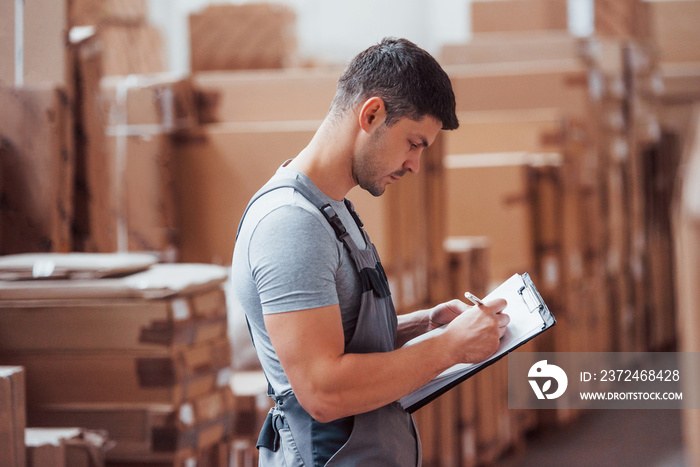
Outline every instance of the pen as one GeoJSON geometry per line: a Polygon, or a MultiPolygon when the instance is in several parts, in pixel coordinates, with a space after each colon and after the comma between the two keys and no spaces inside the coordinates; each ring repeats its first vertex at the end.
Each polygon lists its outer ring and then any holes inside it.
{"type": "Polygon", "coordinates": [[[464,296],[476,306],[480,306],[485,304],[480,300],[480,299],[471,293],[469,292],[465,292],[464,296]]]}

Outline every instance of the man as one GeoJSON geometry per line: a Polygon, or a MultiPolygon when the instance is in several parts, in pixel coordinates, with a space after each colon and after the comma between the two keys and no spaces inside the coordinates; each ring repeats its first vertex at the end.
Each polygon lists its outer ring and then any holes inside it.
{"type": "Polygon", "coordinates": [[[377,196],[407,173],[418,173],[420,153],[434,141],[440,129],[456,129],[455,101],[449,78],[432,56],[407,40],[388,38],[356,56],[341,76],[329,113],[306,148],[284,164],[250,203],[239,228],[233,259],[232,279],[235,291],[246,313],[256,350],[270,384],[270,394],[275,401],[259,439],[260,466],[411,466],[420,464],[420,442],[411,416],[395,401],[418,388],[455,363],[481,361],[494,353],[510,319],[500,312],[505,306],[503,299],[474,308],[458,300],[396,317],[385,276],[376,252],[345,196],[355,184],[377,196]],[[400,346],[411,338],[446,323],[446,333],[406,348],[400,346]]]}

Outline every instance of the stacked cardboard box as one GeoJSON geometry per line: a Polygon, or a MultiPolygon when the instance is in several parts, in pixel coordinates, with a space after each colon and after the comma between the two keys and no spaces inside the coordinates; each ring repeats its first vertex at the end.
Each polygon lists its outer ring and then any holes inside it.
{"type": "Polygon", "coordinates": [[[557,108],[571,117],[583,120],[588,116],[589,103],[588,86],[588,70],[578,59],[563,59],[559,60],[536,61],[519,63],[492,63],[446,66],[445,69],[450,76],[457,101],[457,111],[516,110],[546,108],[557,108]]]}
{"type": "Polygon", "coordinates": [[[78,428],[29,428],[25,431],[27,467],[103,467],[105,463],[105,453],[109,446],[109,440],[105,434],[97,431],[85,430],[78,428]]]}
{"type": "MultiPolygon", "coordinates": [[[[454,65],[445,65],[453,81],[462,124],[459,129],[446,135],[447,230],[449,235],[485,235],[491,239],[491,281],[498,283],[516,272],[530,272],[558,321],[557,331],[533,342],[532,349],[558,351],[610,350],[613,329],[606,301],[605,257],[599,173],[600,167],[597,117],[600,113],[600,98],[610,90],[597,85],[607,83],[601,69],[582,59],[592,46],[584,40],[559,38],[560,47],[557,58],[548,57],[546,42],[529,33],[518,35],[476,34],[473,48],[466,47],[449,58],[454,65]],[[512,61],[512,55],[502,54],[510,63],[480,58],[481,51],[505,46],[521,39],[524,59],[512,61]]],[[[482,432],[498,433],[505,442],[476,443],[477,456],[492,462],[502,454],[507,446],[521,442],[524,433],[538,425],[565,422],[576,416],[575,412],[559,410],[551,416],[538,416],[526,411],[513,412],[482,432]]],[[[499,404],[505,404],[506,394],[498,394],[499,376],[494,374],[493,387],[479,396],[489,400],[496,420],[499,404]]],[[[608,86],[614,90],[625,90],[621,87],[608,86]]]]}
{"type": "Polygon", "coordinates": [[[567,32],[557,31],[553,32],[535,32],[526,34],[513,32],[499,33],[485,33],[475,34],[469,42],[444,44],[440,51],[440,62],[444,65],[462,65],[484,63],[502,63],[568,59],[576,57],[581,41],[567,32]]]}
{"type": "Polygon", "coordinates": [[[696,46],[700,38],[700,33],[697,27],[697,20],[700,15],[700,0],[675,0],[671,1],[657,0],[646,0],[645,4],[649,17],[651,42],[656,49],[660,60],[664,62],[700,62],[700,51],[696,46]]]}
{"type": "Polygon", "coordinates": [[[568,27],[567,0],[477,0],[471,2],[472,10],[472,32],[477,33],[515,31],[519,32],[528,31],[566,31],[568,27]]]}
{"type": "Polygon", "coordinates": [[[105,152],[92,154],[86,161],[87,188],[90,195],[88,203],[88,217],[91,221],[89,251],[158,251],[171,260],[176,258],[176,218],[174,175],[174,139],[179,132],[196,124],[194,98],[190,81],[186,78],[157,74],[103,78],[100,85],[101,104],[105,122],[105,152]]]}
{"type": "Polygon", "coordinates": [[[88,34],[94,34],[99,42],[101,66],[105,75],[121,75],[165,72],[166,69],[164,47],[160,31],[148,22],[148,5],[146,0],[64,0],[68,5],[68,20],[71,30],[72,39],[88,34]]]}
{"type": "Polygon", "coordinates": [[[604,37],[625,38],[640,38],[647,37],[649,33],[649,20],[646,9],[646,6],[642,0],[595,0],[594,5],[594,18],[596,35],[604,37]]]}
{"type": "Polygon", "coordinates": [[[2,217],[0,254],[22,253],[35,251],[46,252],[67,252],[72,248],[71,225],[73,214],[73,172],[74,154],[72,110],[66,92],[52,84],[37,84],[20,88],[0,86],[0,135],[3,142],[0,148],[0,185],[3,201],[0,205],[0,213],[2,217]]]}
{"type": "MultiPolygon", "coordinates": [[[[227,334],[226,304],[222,284],[227,278],[226,269],[211,265],[182,264],[154,265],[140,272],[126,274],[122,265],[114,271],[115,277],[0,281],[2,344],[0,350],[0,361],[25,366],[27,373],[27,403],[30,426],[73,426],[106,431],[116,444],[107,454],[108,461],[135,462],[157,461],[169,465],[179,465],[180,459],[208,456],[226,441],[232,429],[234,403],[229,385],[231,352],[227,334]]],[[[48,270],[51,265],[67,265],[60,254],[32,261],[29,270],[48,270]]],[[[88,255],[102,267],[112,255],[88,255]]],[[[143,269],[143,258],[138,256],[138,269],[143,269]]],[[[84,273],[72,277],[85,277],[84,273]]]]}
{"type": "Polygon", "coordinates": [[[191,76],[197,93],[200,123],[251,122],[263,122],[307,120],[319,121],[326,115],[336,90],[336,82],[343,70],[334,68],[309,69],[291,68],[276,70],[251,70],[232,72],[198,72],[191,76]]]}
{"type": "Polygon", "coordinates": [[[68,3],[69,23],[71,27],[94,25],[107,22],[129,24],[141,24],[145,22],[148,14],[147,3],[145,0],[70,0],[68,3]]]}
{"type": "Polygon", "coordinates": [[[673,250],[671,208],[671,201],[677,188],[677,175],[681,163],[683,150],[689,146],[694,137],[693,115],[694,109],[700,101],[700,54],[695,46],[699,39],[697,28],[693,26],[700,18],[700,1],[651,1],[644,3],[648,9],[651,40],[650,46],[643,50],[651,66],[645,75],[640,76],[635,91],[635,107],[645,106],[657,114],[661,137],[656,144],[646,148],[642,168],[645,175],[645,182],[651,186],[647,201],[647,219],[646,228],[651,274],[650,300],[653,304],[654,313],[650,314],[650,337],[658,348],[668,348],[674,344],[676,311],[683,310],[674,300],[673,250]]]}
{"type": "Polygon", "coordinates": [[[210,124],[200,128],[197,133],[179,141],[177,181],[181,221],[180,253],[183,261],[204,262],[227,265],[231,263],[237,225],[250,198],[273,174],[284,161],[296,155],[311,140],[318,122],[292,122],[244,124],[232,123],[210,124]]]}
{"type": "Polygon", "coordinates": [[[172,139],[179,131],[197,123],[194,99],[188,79],[167,74],[131,75],[127,77],[104,77],[105,69],[100,36],[91,35],[73,45],[79,89],[76,105],[77,125],[75,248],[81,251],[109,252],[118,251],[158,251],[170,260],[174,259],[176,215],[174,205],[174,188],[172,184],[172,139]]]}
{"type": "Polygon", "coordinates": [[[282,5],[266,3],[252,3],[239,5],[211,5],[198,13],[191,14],[189,18],[191,55],[191,67],[192,71],[282,68],[293,64],[296,46],[295,39],[295,15],[292,9],[282,5]]]}
{"type": "Polygon", "coordinates": [[[597,172],[597,185],[600,195],[600,212],[604,227],[600,237],[604,263],[604,272],[608,286],[608,301],[610,309],[618,310],[612,323],[616,337],[614,344],[618,350],[640,350],[644,343],[644,304],[637,295],[641,290],[643,268],[639,264],[640,247],[633,251],[634,243],[633,213],[639,214],[639,191],[631,185],[639,178],[633,174],[637,163],[629,141],[630,116],[627,101],[629,95],[625,78],[625,45],[622,41],[592,39],[588,48],[589,54],[583,57],[591,71],[593,112],[591,118],[593,123],[592,138],[596,145],[596,166],[592,169],[597,172]],[[635,277],[632,266],[636,255],[638,264],[635,277]]]}
{"type": "MultiPolygon", "coordinates": [[[[557,331],[536,341],[540,349],[565,351],[656,350],[673,348],[675,337],[670,207],[679,156],[694,102],[698,99],[696,50],[689,50],[697,31],[684,27],[697,17],[698,2],[596,2],[596,27],[601,29],[598,36],[581,39],[531,34],[475,34],[473,43],[447,46],[443,58],[454,84],[462,127],[446,135],[448,202],[448,235],[490,235],[493,279],[497,283],[499,271],[515,261],[514,268],[532,268],[541,292],[558,318],[557,331]],[[508,227],[523,244],[516,250],[530,255],[507,254],[497,260],[503,242],[497,233],[505,230],[493,227],[494,233],[476,229],[493,217],[502,220],[513,210],[521,216],[512,215],[508,227]],[[498,170],[492,166],[492,178],[485,175],[488,168],[519,151],[524,159],[542,151],[556,155],[561,161],[498,170]],[[494,196],[503,201],[496,207],[480,210],[494,196]],[[511,172],[521,174],[511,180],[511,172]]],[[[552,419],[541,418],[544,423],[569,421],[577,413],[559,410],[552,419]]],[[[486,8],[509,3],[493,1],[486,8]]],[[[511,419],[512,428],[517,431],[519,424],[511,419]]]]}
{"type": "Polygon", "coordinates": [[[80,251],[104,252],[144,250],[159,252],[168,260],[175,260],[175,210],[173,206],[174,189],[170,175],[171,137],[181,128],[195,122],[194,99],[186,78],[165,74],[164,55],[159,31],[147,23],[147,3],[143,0],[131,0],[127,2],[80,0],[70,3],[71,38],[70,55],[74,64],[76,135],[74,249],[80,251]]]}
{"type": "Polygon", "coordinates": [[[231,378],[231,385],[236,401],[236,419],[234,428],[233,439],[231,443],[232,461],[236,465],[242,467],[253,467],[258,465],[258,452],[256,447],[258,436],[269,411],[274,404],[271,398],[267,395],[268,383],[264,373],[260,370],[234,372],[231,378]]]}
{"type": "Polygon", "coordinates": [[[146,23],[146,0],[123,2],[90,0],[62,1],[33,0],[20,2],[3,2],[0,12],[2,45],[0,52],[0,98],[2,105],[2,165],[3,215],[9,220],[3,224],[2,254],[33,251],[64,252],[84,248],[88,219],[87,197],[103,185],[88,187],[85,178],[85,153],[104,152],[108,146],[103,140],[105,118],[97,110],[100,78],[105,75],[163,71],[162,49],[156,31],[146,23]],[[77,25],[90,25],[98,30],[90,39],[73,40],[77,25]]]}
{"type": "Polygon", "coordinates": [[[14,366],[0,366],[0,465],[11,467],[24,467],[26,458],[25,451],[26,405],[25,396],[25,372],[23,368],[14,366]]]}
{"type": "MultiPolygon", "coordinates": [[[[448,205],[447,227],[449,235],[486,235],[492,238],[491,279],[497,284],[514,273],[528,271],[534,276],[548,302],[562,314],[567,303],[573,306],[577,303],[576,295],[586,271],[592,270],[589,276],[592,281],[600,253],[583,242],[581,231],[591,228],[581,224],[581,217],[594,225],[599,222],[590,211],[595,207],[582,204],[593,190],[586,187],[577,175],[585,170],[577,161],[586,155],[577,147],[576,139],[581,130],[570,122],[556,109],[534,109],[521,111],[501,112],[489,111],[461,113],[461,128],[447,135],[447,155],[445,162],[447,169],[448,205]]],[[[577,330],[578,345],[592,348],[603,344],[609,328],[602,326],[592,335],[586,335],[577,330]]],[[[557,334],[564,336],[561,342],[577,342],[575,336],[567,333],[562,319],[557,334]]],[[[596,316],[604,311],[596,309],[590,312],[596,316]]]]}
{"type": "MultiPolygon", "coordinates": [[[[644,172],[648,156],[659,142],[659,127],[652,105],[638,100],[641,92],[653,92],[655,80],[653,60],[641,43],[592,38],[578,43],[568,61],[543,60],[543,49],[532,55],[537,61],[514,64],[483,64],[451,66],[460,108],[470,110],[463,138],[457,130],[454,143],[448,139],[448,154],[508,150],[553,151],[563,154],[564,168],[560,179],[565,213],[577,213],[564,226],[562,241],[566,242],[561,272],[572,290],[582,294],[604,296],[608,281],[608,303],[597,303],[585,318],[590,321],[583,329],[594,330],[595,335],[578,334],[582,339],[578,345],[606,350],[612,344],[610,335],[619,334],[618,348],[638,349],[656,347],[670,337],[661,323],[673,323],[668,314],[648,306],[650,245],[646,242],[645,225],[647,205],[654,196],[648,193],[644,172]],[[538,103],[555,110],[549,130],[536,128],[538,118],[544,118],[542,109],[537,117],[532,109],[527,122],[509,123],[518,112],[510,109],[507,119],[497,114],[508,109],[537,108],[538,103]],[[650,319],[656,320],[654,329],[663,329],[650,345],[648,340],[650,319]],[[621,311],[610,330],[608,308],[621,311]],[[488,137],[496,128],[504,135],[500,142],[488,137]],[[562,79],[563,65],[569,61],[567,78],[562,79]],[[555,131],[557,118],[563,131],[555,131]],[[465,152],[457,149],[460,144],[466,145],[465,152]]],[[[480,44],[497,45],[497,39],[482,36],[480,44]]],[[[574,306],[582,300],[574,296],[565,300],[574,306]]],[[[663,285],[657,284],[656,289],[663,290],[663,285]]]]}
{"type": "MultiPolygon", "coordinates": [[[[674,227],[673,235],[675,246],[674,257],[676,262],[674,272],[677,278],[678,322],[679,349],[684,352],[700,352],[697,336],[700,332],[700,321],[696,312],[700,295],[696,280],[700,275],[700,209],[698,202],[700,198],[700,105],[696,107],[689,134],[689,143],[684,151],[679,185],[674,202],[674,227]]],[[[691,465],[700,462],[700,410],[683,410],[684,437],[688,455],[688,461],[691,465]]],[[[700,403],[700,393],[697,388],[697,383],[700,379],[697,366],[689,364],[681,369],[685,376],[682,385],[688,407],[693,407],[700,403]]]]}
{"type": "Polygon", "coordinates": [[[0,84],[7,86],[20,86],[24,84],[52,83],[58,86],[68,86],[73,79],[68,58],[67,44],[69,27],[68,22],[67,1],[28,0],[26,1],[4,1],[0,7],[0,84]]]}
{"type": "Polygon", "coordinates": [[[8,1],[0,5],[0,131],[3,143],[0,147],[0,191],[4,200],[0,212],[4,221],[0,227],[0,254],[18,253],[30,251],[69,251],[71,247],[72,195],[74,149],[73,145],[72,70],[66,45],[68,34],[66,2],[52,2],[44,0],[32,0],[20,2],[8,1]]]}
{"type": "MultiPolygon", "coordinates": [[[[595,47],[599,52],[591,65],[603,70],[603,89],[609,89],[599,100],[597,120],[600,158],[600,176],[603,189],[603,214],[609,228],[606,232],[607,268],[611,306],[624,310],[616,324],[621,339],[618,343],[618,349],[656,350],[673,348],[675,338],[675,315],[672,255],[670,207],[680,155],[680,145],[689,113],[679,109],[691,109],[692,97],[682,92],[684,78],[680,79],[680,89],[666,92],[661,59],[653,35],[639,38],[618,38],[599,40],[595,47]]],[[[664,7],[649,1],[641,11],[658,15],[668,11],[664,7]]],[[[690,8],[684,12],[692,17],[693,2],[686,2],[690,8]]],[[[659,23],[658,19],[646,15],[645,21],[659,23]]]]}

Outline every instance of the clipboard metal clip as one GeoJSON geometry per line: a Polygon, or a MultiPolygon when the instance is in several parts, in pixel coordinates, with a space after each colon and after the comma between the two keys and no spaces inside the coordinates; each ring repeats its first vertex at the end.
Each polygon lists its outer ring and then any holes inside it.
{"type": "Polygon", "coordinates": [[[518,292],[530,313],[536,312],[541,312],[544,307],[542,303],[541,304],[534,292],[530,288],[524,285],[518,289],[518,292]]]}

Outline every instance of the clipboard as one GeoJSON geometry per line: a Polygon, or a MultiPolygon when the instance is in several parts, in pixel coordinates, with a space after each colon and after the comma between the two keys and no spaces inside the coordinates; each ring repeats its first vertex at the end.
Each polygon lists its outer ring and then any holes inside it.
{"type": "MultiPolygon", "coordinates": [[[[508,303],[503,312],[509,315],[511,320],[495,354],[483,362],[466,364],[458,364],[446,370],[421,388],[405,396],[398,401],[409,414],[414,412],[480,371],[496,362],[508,354],[556,324],[556,320],[548,308],[527,272],[523,274],[515,274],[486,296],[483,300],[489,300],[499,298],[505,299],[508,303]]],[[[444,331],[444,326],[426,333],[411,340],[404,345],[407,346],[438,335],[444,331]]]]}

